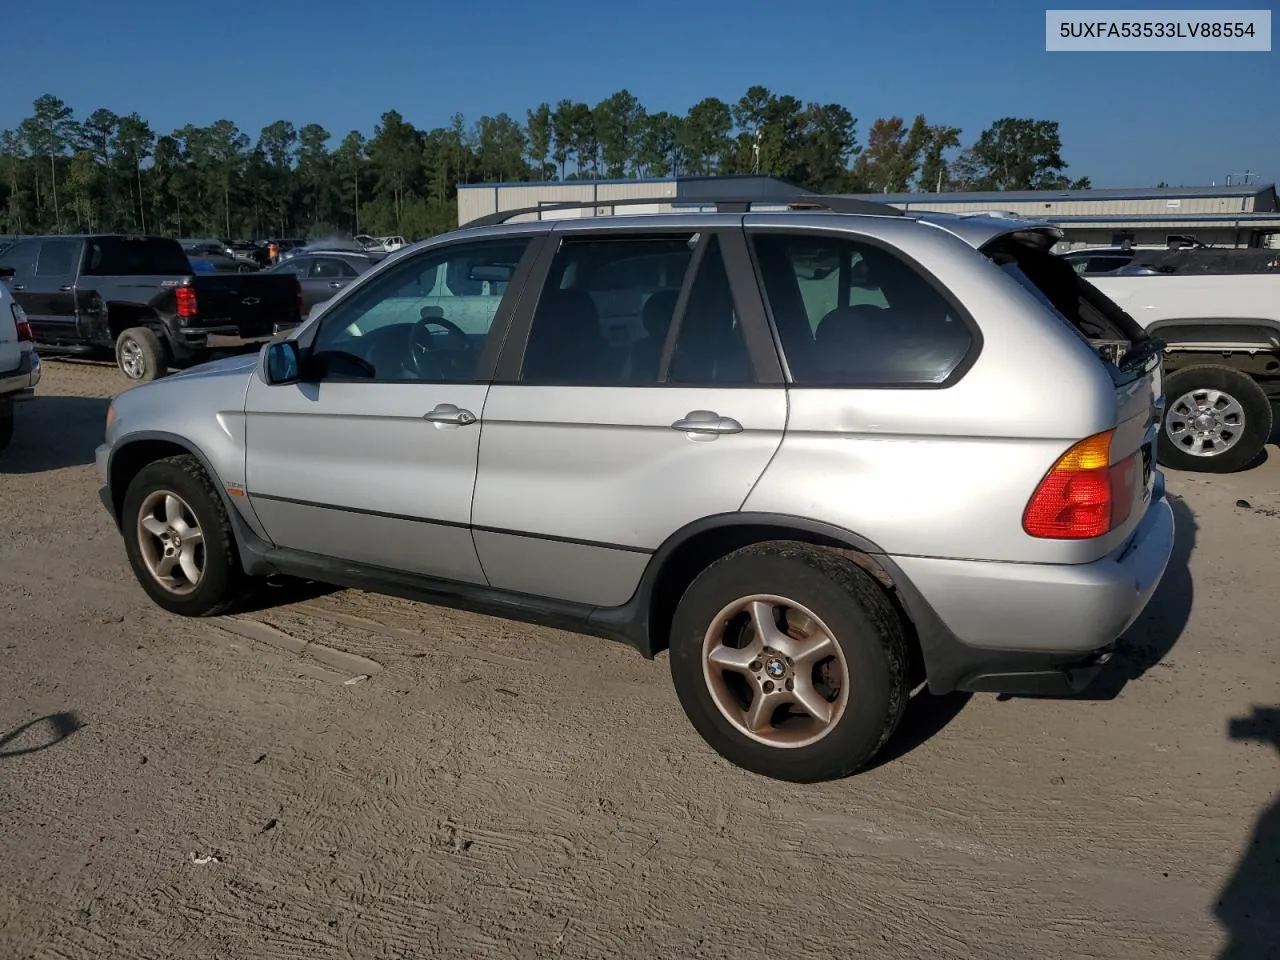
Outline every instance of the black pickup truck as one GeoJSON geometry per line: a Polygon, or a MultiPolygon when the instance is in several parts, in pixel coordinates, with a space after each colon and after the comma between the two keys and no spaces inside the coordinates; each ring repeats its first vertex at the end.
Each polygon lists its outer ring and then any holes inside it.
{"type": "Polygon", "coordinates": [[[265,341],[299,324],[302,293],[297,277],[267,273],[197,275],[177,240],[155,237],[97,235],[22,238],[0,253],[0,273],[13,272],[7,283],[16,301],[26,312],[37,345],[52,352],[88,353],[112,348],[121,371],[131,380],[144,381],[162,376],[170,366],[201,362],[211,350],[233,348],[265,341]]]}

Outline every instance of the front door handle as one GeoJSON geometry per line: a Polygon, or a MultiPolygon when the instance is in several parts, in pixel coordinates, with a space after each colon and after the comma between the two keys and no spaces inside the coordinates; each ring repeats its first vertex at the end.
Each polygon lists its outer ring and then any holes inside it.
{"type": "Polygon", "coordinates": [[[344,285],[343,281],[329,281],[329,287],[335,289],[341,289],[344,285]]]}
{"type": "Polygon", "coordinates": [[[59,292],[71,292],[74,288],[70,285],[64,285],[59,286],[59,292]]]}
{"type": "Polygon", "coordinates": [[[19,283],[12,283],[9,289],[21,291],[21,290],[25,290],[25,284],[19,283]]]}
{"type": "Polygon", "coordinates": [[[740,422],[732,418],[724,417],[713,411],[695,410],[670,425],[674,429],[695,436],[712,436],[739,433],[744,429],[740,422]]]}
{"type": "Polygon", "coordinates": [[[477,419],[474,413],[464,408],[460,408],[453,404],[447,403],[440,403],[431,411],[425,415],[424,419],[435,424],[443,425],[462,426],[474,424],[477,419]]]}

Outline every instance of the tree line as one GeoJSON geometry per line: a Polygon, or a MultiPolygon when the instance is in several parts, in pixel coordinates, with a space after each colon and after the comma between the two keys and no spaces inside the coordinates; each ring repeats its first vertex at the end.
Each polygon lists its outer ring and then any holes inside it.
{"type": "Polygon", "coordinates": [[[735,103],[706,97],[683,114],[649,111],[625,88],[593,105],[567,99],[529,109],[522,123],[504,112],[469,123],[458,113],[447,126],[421,131],[393,110],[383,113],[370,138],[353,129],[339,140],[322,126],[279,120],[261,129],[255,141],[228,119],[158,135],[143,116],[98,108],[80,121],[65,102],[49,93],[34,100],[31,116],[0,135],[0,234],[120,231],[226,239],[349,233],[426,237],[455,227],[457,184],[499,181],[533,181],[758,173],[786,178],[810,190],[847,193],[1088,188],[1088,179],[1068,179],[1057,122],[1026,118],[1000,118],[965,146],[958,127],[896,117],[876,119],[861,143],[855,117],[842,105],[807,102],[754,85],[735,103]]]}

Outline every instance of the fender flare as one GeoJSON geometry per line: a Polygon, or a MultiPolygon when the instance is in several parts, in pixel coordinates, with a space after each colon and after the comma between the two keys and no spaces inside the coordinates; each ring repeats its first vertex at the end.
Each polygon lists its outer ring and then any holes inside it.
{"type": "Polygon", "coordinates": [[[1176,350],[1179,344],[1189,344],[1205,340],[1215,343],[1239,343],[1242,349],[1280,349],[1280,321],[1261,317],[1202,317],[1198,318],[1174,318],[1162,320],[1152,324],[1147,328],[1147,333],[1164,341],[1169,348],[1176,350]]]}
{"type": "Polygon", "coordinates": [[[272,548],[246,497],[250,520],[234,502],[209,459],[198,446],[185,437],[164,431],[146,430],[131,434],[111,446],[106,467],[106,485],[103,498],[118,529],[121,525],[120,509],[125,491],[113,489],[112,480],[116,458],[123,451],[140,443],[151,442],[164,442],[180,448],[196,458],[217,490],[229,518],[242,564],[247,574],[261,577],[274,571],[264,554],[272,548]]]}
{"type": "MultiPolygon", "coordinates": [[[[914,629],[926,667],[941,654],[948,643],[957,642],[903,571],[882,548],[864,536],[836,525],[800,516],[762,512],[731,512],[705,517],[688,524],[669,535],[653,553],[630,600],[621,607],[597,609],[591,619],[603,625],[616,625],[631,634],[632,641],[644,656],[652,658],[665,646],[665,636],[655,638],[650,620],[654,607],[655,593],[672,557],[697,537],[719,530],[762,528],[776,530],[784,540],[788,531],[799,531],[815,539],[818,546],[857,553],[883,574],[881,581],[891,595],[896,596],[908,621],[907,629],[914,629]]],[[[763,537],[749,537],[743,543],[759,542],[763,537]]]]}

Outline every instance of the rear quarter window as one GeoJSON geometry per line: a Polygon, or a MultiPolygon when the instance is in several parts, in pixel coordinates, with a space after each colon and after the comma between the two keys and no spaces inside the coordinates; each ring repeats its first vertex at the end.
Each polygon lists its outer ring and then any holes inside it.
{"type": "Polygon", "coordinates": [[[937,387],[950,383],[977,347],[973,328],[933,283],[906,260],[876,244],[843,236],[794,233],[757,233],[752,240],[770,310],[794,385],[802,386],[857,387],[937,387]]]}

